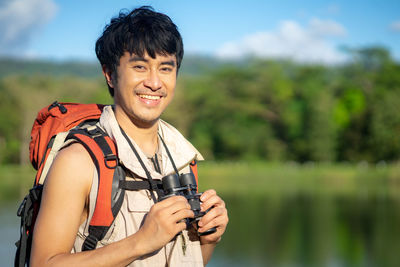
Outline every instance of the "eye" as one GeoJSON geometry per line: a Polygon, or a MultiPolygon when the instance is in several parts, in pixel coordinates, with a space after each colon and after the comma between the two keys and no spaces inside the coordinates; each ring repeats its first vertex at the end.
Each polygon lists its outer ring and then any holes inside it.
{"type": "Polygon", "coordinates": [[[147,68],[143,65],[134,65],[133,68],[138,71],[145,71],[146,69],[147,68]]]}
{"type": "Polygon", "coordinates": [[[162,67],[160,70],[164,73],[169,73],[173,71],[173,68],[168,66],[169,67],[162,67]]]}

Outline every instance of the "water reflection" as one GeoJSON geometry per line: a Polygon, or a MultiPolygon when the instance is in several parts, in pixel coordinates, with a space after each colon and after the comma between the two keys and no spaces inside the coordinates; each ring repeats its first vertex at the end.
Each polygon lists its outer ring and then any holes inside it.
{"type": "Polygon", "coordinates": [[[290,197],[266,196],[224,196],[229,209],[230,223],[225,236],[216,252],[216,258],[209,266],[222,266],[221,262],[231,266],[399,266],[398,252],[400,248],[400,200],[387,197],[373,197],[324,196],[299,195],[290,197]]]}
{"type": "MultiPolygon", "coordinates": [[[[288,266],[292,267],[303,266],[330,266],[334,267],[345,266],[375,266],[384,267],[399,266],[400,236],[400,198],[386,195],[331,196],[303,194],[287,196],[278,194],[273,196],[247,196],[239,195],[223,196],[228,206],[230,221],[226,234],[217,248],[209,266],[213,267],[236,266],[288,266]]],[[[2,237],[0,241],[0,253],[2,260],[1,266],[12,266],[15,249],[14,243],[18,237],[18,222],[15,212],[18,205],[0,206],[0,232],[2,237]]]]}

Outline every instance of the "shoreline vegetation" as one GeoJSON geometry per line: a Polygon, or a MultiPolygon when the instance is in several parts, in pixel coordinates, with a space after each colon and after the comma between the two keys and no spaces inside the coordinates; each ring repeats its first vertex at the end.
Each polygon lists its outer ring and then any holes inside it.
{"type": "Polygon", "coordinates": [[[302,164],[291,162],[281,163],[283,162],[255,162],[251,163],[245,162],[210,162],[199,166],[199,179],[204,184],[204,188],[200,183],[200,189],[213,187],[222,194],[246,196],[254,195],[285,196],[301,195],[322,196],[387,197],[385,196],[400,198],[400,163],[395,163],[387,164],[382,162],[377,164],[369,164],[365,162],[361,162],[357,164],[349,163],[320,163],[310,162],[302,164]]]}
{"type": "MultiPolygon", "coordinates": [[[[370,164],[363,162],[357,164],[343,163],[318,163],[310,162],[302,164],[291,162],[282,163],[257,161],[253,162],[227,162],[208,161],[199,163],[199,190],[203,191],[209,188],[215,188],[221,195],[230,196],[255,196],[260,195],[272,197],[280,197],[298,195],[324,196],[329,197],[341,196],[364,197],[381,197],[400,198],[400,163],[387,164],[382,162],[377,164],[370,164]]],[[[0,165],[0,202],[8,202],[21,201],[33,184],[35,170],[29,165],[0,165]]]]}
{"type": "MultiPolygon", "coordinates": [[[[285,60],[275,60],[248,57],[235,61],[204,57],[186,57],[179,74],[174,100],[161,118],[175,127],[208,159],[219,161],[245,161],[254,160],[273,162],[353,162],[394,162],[400,160],[400,142],[398,142],[400,119],[399,105],[400,101],[400,62],[395,61],[388,50],[382,47],[365,47],[348,51],[351,60],[345,64],[331,66],[316,64],[302,64],[285,60]]],[[[58,64],[35,61],[30,62],[5,60],[0,57],[0,164],[29,164],[28,151],[31,127],[38,111],[56,100],[62,102],[95,103],[109,104],[113,102],[100,71],[96,73],[99,65],[63,63],[58,64]]]]}

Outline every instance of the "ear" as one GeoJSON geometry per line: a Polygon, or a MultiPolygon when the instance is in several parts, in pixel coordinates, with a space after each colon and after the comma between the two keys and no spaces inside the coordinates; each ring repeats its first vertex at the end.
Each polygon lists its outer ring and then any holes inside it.
{"type": "Polygon", "coordinates": [[[113,72],[104,65],[102,65],[102,70],[103,74],[106,79],[107,84],[112,88],[114,88],[114,82],[115,84],[113,72]]]}

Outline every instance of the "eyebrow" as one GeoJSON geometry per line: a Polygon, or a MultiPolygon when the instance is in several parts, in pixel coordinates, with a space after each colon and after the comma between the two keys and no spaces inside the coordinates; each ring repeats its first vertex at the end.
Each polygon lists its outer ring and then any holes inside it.
{"type": "MultiPolygon", "coordinates": [[[[132,57],[129,60],[129,62],[138,62],[140,61],[148,63],[149,61],[149,60],[143,57],[141,57],[136,55],[132,57]]],[[[168,61],[163,61],[162,60],[161,65],[168,65],[174,67],[176,66],[176,62],[173,60],[166,60],[168,61]]]]}
{"type": "Polygon", "coordinates": [[[129,62],[137,62],[139,61],[148,62],[148,60],[142,57],[138,56],[134,55],[136,56],[130,57],[129,62]]]}
{"type": "Polygon", "coordinates": [[[168,65],[172,67],[175,67],[176,65],[174,60],[168,60],[170,61],[165,61],[161,62],[161,65],[168,65]]]}

